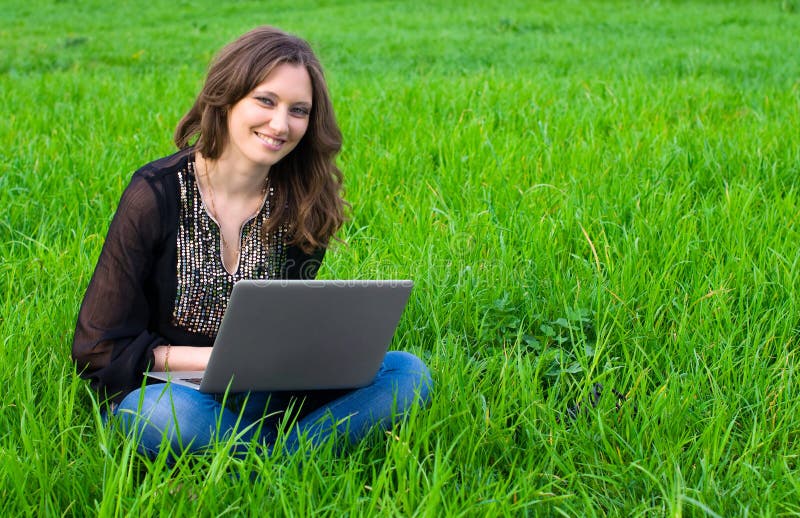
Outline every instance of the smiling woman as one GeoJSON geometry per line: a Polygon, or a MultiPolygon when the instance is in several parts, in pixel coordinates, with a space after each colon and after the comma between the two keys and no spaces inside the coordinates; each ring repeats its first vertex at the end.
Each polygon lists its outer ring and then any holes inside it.
{"type": "Polygon", "coordinates": [[[426,403],[431,380],[426,366],[415,356],[401,352],[389,352],[371,385],[358,389],[271,394],[207,394],[169,383],[142,386],[144,371],[204,370],[234,283],[242,279],[314,279],[330,239],[343,222],[345,203],[340,196],[342,176],[334,161],[342,141],[319,62],[305,41],[267,26],[249,32],[223,49],[212,65],[202,91],[175,131],[178,153],[148,164],[136,172],[123,194],[81,308],[74,337],[73,357],[80,372],[100,394],[106,418],[120,422],[136,441],[140,452],[155,456],[166,443],[172,452],[196,452],[232,435],[271,448],[279,426],[288,426],[287,450],[296,450],[303,435],[315,445],[335,436],[343,438],[337,445],[360,440],[372,427],[385,426],[417,404],[426,403]],[[299,408],[287,422],[286,410],[299,408]]]}

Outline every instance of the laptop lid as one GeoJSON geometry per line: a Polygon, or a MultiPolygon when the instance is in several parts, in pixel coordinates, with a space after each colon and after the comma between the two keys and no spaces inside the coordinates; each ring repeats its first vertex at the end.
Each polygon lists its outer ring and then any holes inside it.
{"type": "Polygon", "coordinates": [[[235,284],[199,389],[205,392],[279,391],[354,388],[369,384],[376,374],[388,348],[410,294],[414,282],[407,280],[242,280],[235,284]]]}

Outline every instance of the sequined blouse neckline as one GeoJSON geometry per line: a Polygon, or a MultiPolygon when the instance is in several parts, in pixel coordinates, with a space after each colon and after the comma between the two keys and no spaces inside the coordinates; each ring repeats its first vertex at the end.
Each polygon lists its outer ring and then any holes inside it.
{"type": "Polygon", "coordinates": [[[232,273],[225,265],[223,248],[221,245],[222,241],[222,232],[220,223],[212,212],[202,191],[198,179],[198,172],[195,158],[190,158],[188,164],[188,173],[192,178],[194,184],[194,188],[201,201],[201,205],[205,211],[207,216],[217,227],[219,251],[219,260],[222,267],[233,277],[235,277],[240,268],[242,253],[244,242],[253,238],[252,234],[256,226],[250,223],[258,217],[264,218],[264,222],[269,219],[269,210],[268,201],[274,193],[269,183],[268,179],[264,187],[262,199],[257,210],[241,224],[238,230],[237,237],[238,242],[236,243],[238,252],[236,257],[236,261],[232,273]],[[242,234],[247,226],[250,226],[246,234],[242,234]]]}
{"type": "Polygon", "coordinates": [[[241,249],[236,270],[232,274],[223,266],[219,225],[206,210],[196,181],[194,160],[189,159],[186,167],[178,171],[180,195],[179,222],[177,237],[177,286],[173,318],[173,323],[190,331],[215,336],[234,283],[242,279],[265,279],[278,278],[286,255],[286,229],[282,226],[271,232],[265,232],[274,193],[272,186],[268,186],[264,202],[259,212],[251,219],[244,223],[240,232],[241,249]]]}

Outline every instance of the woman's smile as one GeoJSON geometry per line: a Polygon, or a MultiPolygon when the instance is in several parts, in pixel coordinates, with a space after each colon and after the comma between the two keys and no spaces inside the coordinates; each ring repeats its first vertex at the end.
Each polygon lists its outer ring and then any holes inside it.
{"type": "Polygon", "coordinates": [[[276,138],[263,133],[255,132],[256,136],[263,141],[265,145],[274,151],[279,151],[286,141],[283,139],[276,138]]]}

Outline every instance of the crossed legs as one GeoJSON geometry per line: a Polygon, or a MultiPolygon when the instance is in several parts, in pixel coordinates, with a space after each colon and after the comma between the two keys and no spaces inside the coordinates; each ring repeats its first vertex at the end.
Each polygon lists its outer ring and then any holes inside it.
{"type": "Polygon", "coordinates": [[[153,457],[167,444],[172,453],[199,452],[217,442],[234,438],[235,449],[243,448],[256,439],[270,450],[284,419],[296,420],[286,431],[284,446],[288,453],[296,451],[304,439],[313,447],[325,443],[333,434],[337,448],[360,442],[372,428],[388,428],[393,421],[402,419],[414,405],[424,406],[429,401],[432,382],[428,369],[420,359],[410,353],[389,351],[374,381],[369,386],[347,391],[315,391],[291,393],[258,393],[223,395],[201,393],[190,388],[168,383],[149,385],[128,394],[114,411],[114,418],[126,433],[135,440],[140,453],[153,457]]]}

